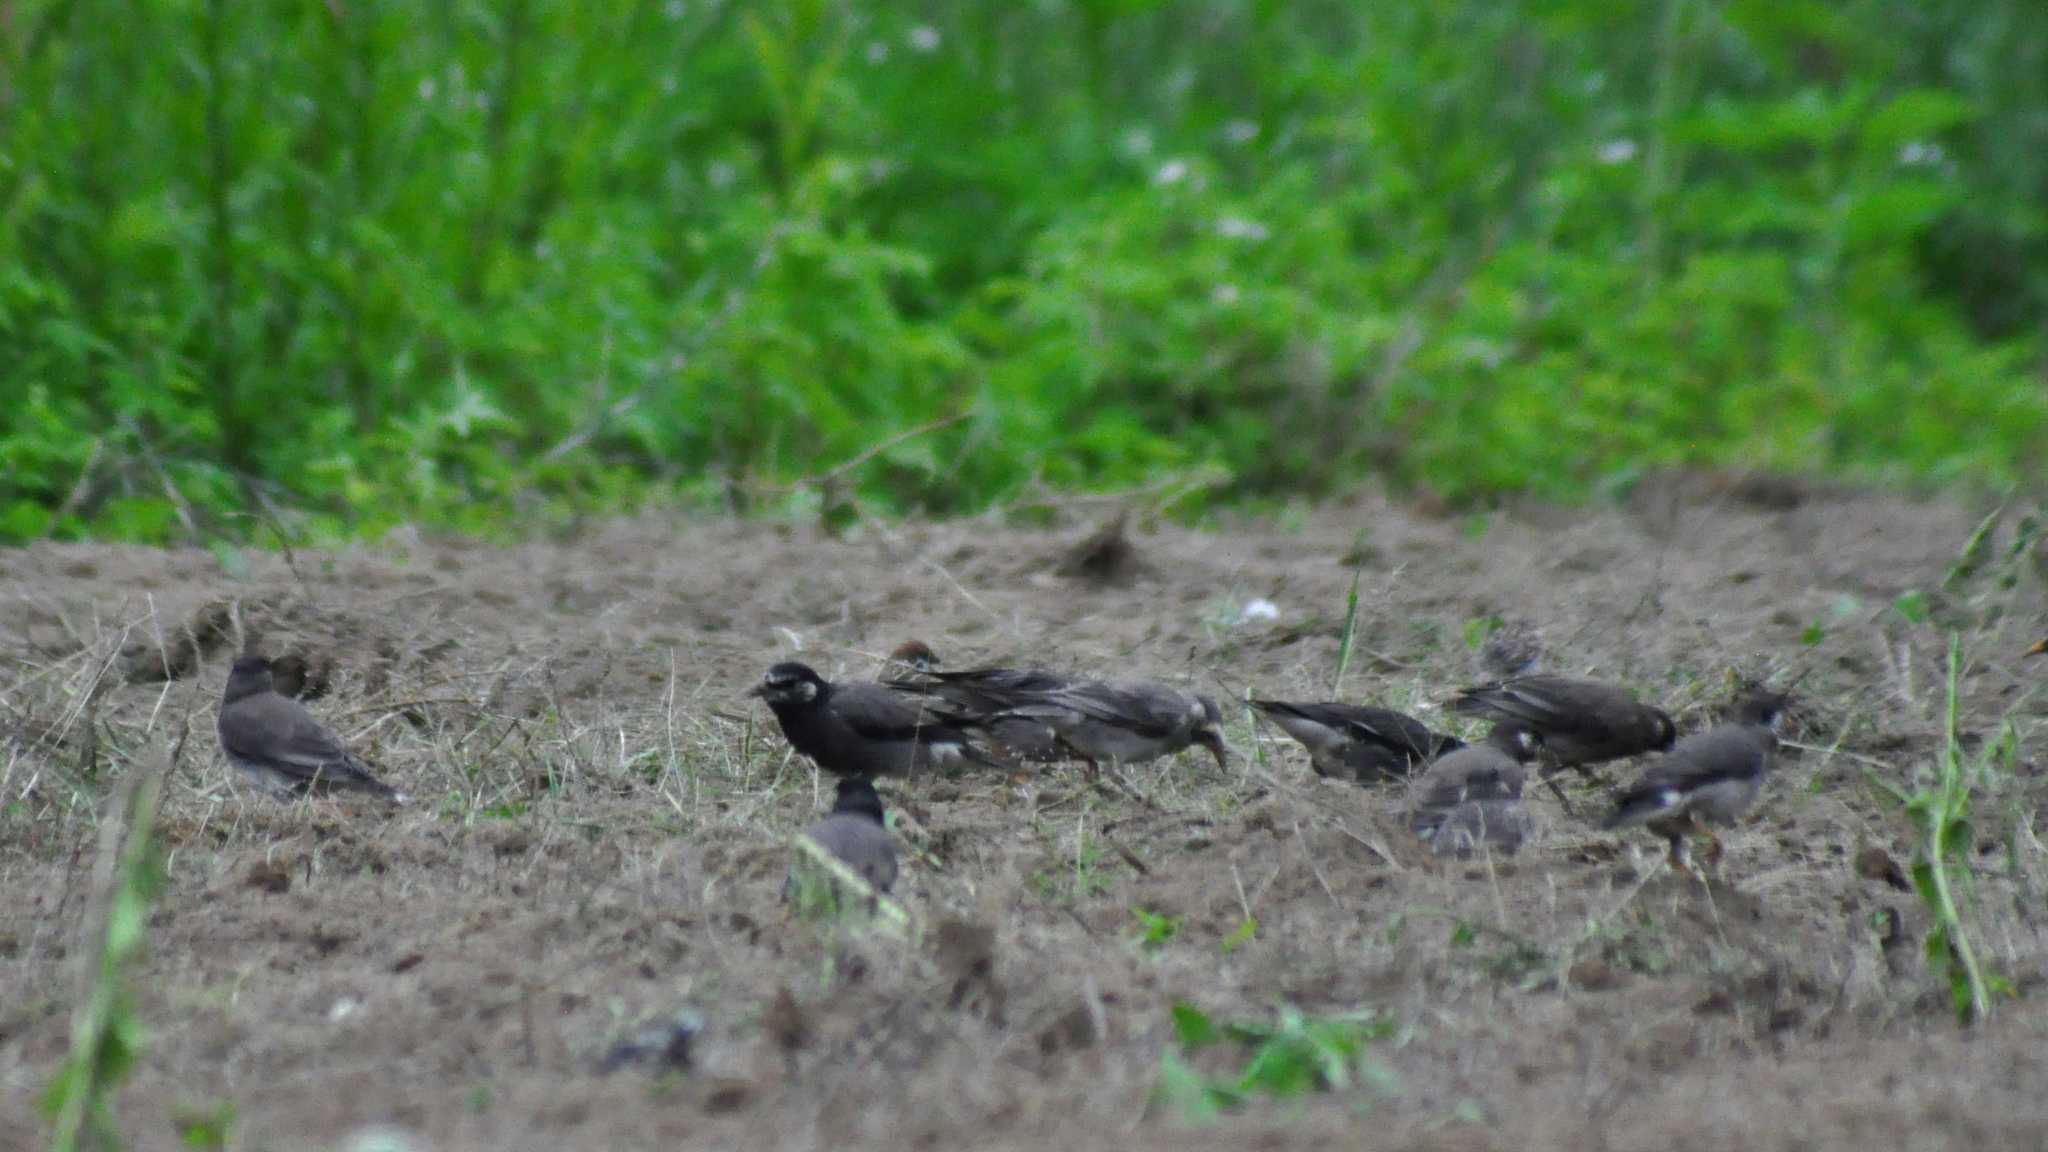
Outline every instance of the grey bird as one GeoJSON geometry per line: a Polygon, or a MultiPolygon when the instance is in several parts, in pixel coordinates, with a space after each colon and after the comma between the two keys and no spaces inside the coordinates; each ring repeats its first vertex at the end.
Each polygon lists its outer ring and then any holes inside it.
{"type": "Polygon", "coordinates": [[[255,788],[273,796],[289,797],[349,791],[365,793],[395,803],[404,803],[405,796],[376,779],[365,764],[299,702],[274,691],[270,660],[248,653],[232,664],[217,719],[217,732],[224,755],[241,776],[255,788]]]}
{"type": "Polygon", "coordinates": [[[1409,797],[1409,828],[1439,855],[1467,856],[1483,844],[1512,855],[1522,844],[1530,824],[1521,800],[1527,772],[1525,766],[1538,753],[1540,737],[1527,728],[1499,726],[1480,744],[1458,748],[1436,760],[1414,780],[1409,797]]]}
{"type": "MultiPolygon", "coordinates": [[[[1070,687],[1070,678],[1038,668],[1022,669],[988,666],[956,671],[937,671],[937,659],[926,647],[925,654],[932,657],[913,675],[887,681],[892,689],[939,699],[1012,758],[1035,762],[1050,762],[1069,759],[1070,753],[1051,726],[1039,719],[1005,713],[1032,701],[1035,697],[1070,687]]],[[[898,648],[898,654],[908,651],[909,643],[898,648]]]]}
{"type": "Polygon", "coordinates": [[[1100,761],[1108,760],[1120,765],[1149,761],[1198,744],[1210,752],[1220,768],[1227,768],[1227,748],[1222,734],[1220,709],[1213,699],[1150,681],[1086,681],[1044,691],[1018,693],[1012,706],[976,721],[984,725],[1021,721],[1045,726],[1070,758],[1085,761],[1091,776],[1099,775],[1100,761]]]}
{"type": "Polygon", "coordinates": [[[1498,725],[1529,729],[1538,735],[1552,770],[1542,773],[1548,785],[1569,812],[1571,805],[1551,776],[1567,767],[1583,773],[1588,765],[1671,748],[1677,736],[1672,719],[1660,709],[1638,703],[1625,689],[1597,681],[1550,675],[1534,675],[1506,679],[1465,689],[1446,706],[1457,714],[1492,720],[1498,725]]]}
{"type": "Polygon", "coordinates": [[[1788,700],[1780,693],[1757,691],[1741,699],[1731,720],[1684,738],[1616,797],[1615,806],[1601,826],[1609,830],[1642,823],[1668,841],[1673,866],[1686,867],[1686,842],[1690,832],[1703,830],[1710,842],[1710,862],[1719,860],[1722,848],[1712,826],[1733,824],[1756,800],[1773,764],[1777,742],[1773,726],[1788,700]]]}
{"type": "Polygon", "coordinates": [[[853,776],[908,775],[934,768],[967,763],[1004,767],[972,744],[958,717],[936,703],[909,696],[880,683],[855,681],[830,683],[801,662],[777,662],[748,694],[765,699],[791,745],[827,772],[853,776]]]}
{"type": "Polygon", "coordinates": [[[1320,776],[1366,784],[1408,776],[1415,768],[1440,755],[1463,747],[1461,740],[1432,732],[1421,722],[1401,712],[1380,707],[1334,703],[1298,703],[1253,699],[1249,705],[1309,750],[1312,769],[1320,776]]]}
{"type": "Polygon", "coordinates": [[[894,843],[886,828],[882,802],[871,781],[865,777],[851,776],[838,780],[835,804],[829,814],[806,829],[805,834],[855,872],[877,892],[888,893],[898,876],[898,861],[894,843]]]}

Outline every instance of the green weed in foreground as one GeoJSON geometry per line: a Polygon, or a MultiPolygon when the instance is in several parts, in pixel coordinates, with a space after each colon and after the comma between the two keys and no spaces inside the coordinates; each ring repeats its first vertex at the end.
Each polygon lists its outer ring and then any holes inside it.
{"type": "Polygon", "coordinates": [[[122,1143],[111,1113],[112,1097],[131,1069],[142,1047],[142,1026],[133,1013],[127,970],[143,953],[149,909],[163,878],[153,833],[162,779],[156,772],[138,773],[127,788],[118,816],[103,831],[103,925],[100,932],[98,960],[75,1016],[70,1054],[44,1093],[43,1108],[54,1124],[50,1152],[117,1149],[122,1143]]]}
{"type": "Polygon", "coordinates": [[[1956,889],[1968,873],[1974,840],[1970,819],[1972,796],[1982,766],[1964,756],[1956,728],[1960,641],[1952,634],[1949,647],[1945,723],[1938,768],[1932,779],[1911,793],[1873,775],[1872,782],[1904,810],[1920,837],[1911,873],[1914,889],[1933,917],[1924,943],[1928,966],[1946,976],[1958,1022],[1967,1025],[1984,1020],[1991,1011],[1991,991],[2002,981],[1985,971],[1966,925],[1956,889]]]}
{"type": "Polygon", "coordinates": [[[1233,1021],[1220,1024],[1192,1003],[1176,1002],[1171,1010],[1176,1043],[1162,1055],[1154,1097],[1190,1122],[1205,1122],[1256,1097],[1290,1098],[1314,1091],[1342,1091],[1362,1079],[1384,1088],[1392,1085],[1391,1073],[1371,1059],[1369,1043],[1392,1033],[1391,1023],[1371,1010],[1314,1017],[1292,1007],[1281,1007],[1273,1021],[1233,1021]],[[1244,1056],[1234,1075],[1210,1076],[1195,1070],[1188,1057],[1229,1044],[1244,1056]]]}

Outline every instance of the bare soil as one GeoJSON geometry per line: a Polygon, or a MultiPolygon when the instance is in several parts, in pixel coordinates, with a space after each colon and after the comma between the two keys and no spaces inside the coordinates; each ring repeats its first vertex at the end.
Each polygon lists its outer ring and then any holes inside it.
{"type": "Polygon", "coordinates": [[[1532,506],[1470,521],[1367,494],[1341,506],[1195,531],[1132,520],[1127,552],[1097,564],[1070,554],[1101,520],[1074,510],[1037,529],[988,520],[819,532],[809,527],[645,517],[520,546],[396,536],[375,547],[279,555],[53,544],[0,553],[0,1148],[39,1147],[48,1135],[35,1102],[67,1048],[105,802],[123,775],[159,764],[184,739],[160,824],[169,870],[134,986],[146,1047],[116,1109],[133,1147],[180,1148],[179,1118],[232,1103],[234,1149],[339,1148],[375,1128],[435,1149],[1357,1146],[1460,1149],[2029,1148],[2048,1147],[2045,855],[2032,825],[2045,793],[2048,658],[2022,655],[2048,628],[2037,560],[1939,592],[1984,509],[1874,494],[1676,475],[1642,487],[1632,503],[1574,510],[1532,506]],[[1228,705],[1234,764],[1222,773],[1200,753],[1126,771],[1151,805],[1106,796],[1063,767],[1024,781],[956,775],[889,784],[910,859],[898,892],[920,928],[915,940],[792,920],[779,900],[792,832],[815,817],[831,794],[742,691],[793,649],[831,676],[866,677],[899,639],[923,637],[958,667],[994,660],[1174,679],[1219,695],[1327,699],[1352,572],[1360,572],[1357,641],[1339,696],[1400,706],[1456,728],[1433,703],[1484,673],[1475,643],[1493,616],[1540,633],[1549,669],[1626,681],[1692,727],[1708,722],[1739,676],[1802,680],[1786,758],[1711,887],[1669,869],[1652,838],[1601,834],[1532,788],[1539,832],[1514,858],[1440,862],[1404,831],[1401,792],[1317,780],[1300,749],[1228,705]],[[1960,635],[1959,730],[1972,750],[2015,728],[2019,752],[1980,786],[1966,895],[1974,940],[2005,987],[1990,1023],[1963,1031],[1919,946],[1929,914],[1884,873],[1912,864],[1913,832],[1870,779],[1909,786],[1937,763],[1948,631],[1960,635]],[[1195,1132],[1153,1093],[1178,1000],[1225,1020],[1374,1009],[1395,1025],[1371,1050],[1383,1072],[1340,1091],[1254,1102],[1195,1132]],[[405,810],[331,801],[284,807],[240,791],[217,752],[212,713],[237,642],[287,657],[308,703],[415,799],[405,810]],[[618,1038],[686,1007],[707,1021],[687,1075],[598,1066],[618,1038]],[[1137,908],[1178,923],[1157,947],[1143,946],[1137,908]],[[1926,594],[1920,623],[1893,607],[1911,589],[1926,594]]]}

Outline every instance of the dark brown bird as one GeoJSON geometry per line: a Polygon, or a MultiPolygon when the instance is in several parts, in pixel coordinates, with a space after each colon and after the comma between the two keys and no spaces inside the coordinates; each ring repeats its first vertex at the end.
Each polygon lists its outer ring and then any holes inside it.
{"type": "Polygon", "coordinates": [[[773,665],[749,695],[762,697],[773,711],[788,742],[825,771],[848,776],[906,775],[962,763],[1003,766],[973,745],[959,719],[936,703],[911,697],[880,683],[854,681],[829,683],[804,663],[786,662],[773,665]]]}
{"type": "Polygon", "coordinates": [[[887,681],[894,677],[905,675],[917,676],[936,671],[941,665],[941,659],[930,646],[921,640],[911,639],[900,644],[890,652],[885,660],[879,679],[887,681]]]}
{"type": "Polygon", "coordinates": [[[1525,765],[1537,754],[1541,738],[1527,728],[1498,726],[1478,745],[1459,747],[1438,759],[1416,777],[1409,796],[1410,829],[1439,855],[1468,856],[1482,844],[1513,854],[1527,836],[1529,820],[1521,801],[1526,775],[1525,765]]]}
{"type": "Polygon", "coordinates": [[[830,814],[809,827],[805,834],[858,874],[877,892],[888,893],[898,876],[898,861],[894,843],[886,828],[882,802],[871,781],[865,777],[849,776],[838,780],[836,799],[830,814]]]}
{"type": "Polygon", "coordinates": [[[1464,747],[1460,740],[1430,731],[1423,723],[1401,712],[1379,707],[1338,703],[1297,703],[1252,699],[1249,705],[1309,750],[1312,769],[1320,776],[1367,784],[1408,776],[1416,767],[1440,755],[1464,747]]]}
{"type": "Polygon", "coordinates": [[[1787,701],[1782,694],[1755,691],[1739,702],[1732,720],[1684,738],[1617,796],[1615,806],[1603,824],[1607,830],[1642,823],[1668,840],[1673,866],[1686,867],[1685,845],[1690,832],[1703,830],[1710,842],[1710,860],[1719,860],[1722,848],[1712,826],[1733,824],[1756,800],[1773,764],[1777,740],[1772,727],[1787,701]]]}
{"type": "Polygon", "coordinates": [[[259,655],[243,655],[231,667],[217,719],[217,732],[224,755],[245,781],[261,791],[280,798],[348,791],[363,792],[394,803],[404,803],[404,796],[376,779],[362,760],[352,753],[300,703],[274,691],[270,661],[259,655]]]}
{"type": "Polygon", "coordinates": [[[1553,793],[1570,811],[1571,805],[1551,776],[1568,767],[1584,772],[1588,765],[1671,748],[1677,736],[1672,719],[1660,709],[1638,703],[1625,689],[1595,681],[1551,675],[1535,675],[1507,679],[1466,689],[1446,705],[1453,713],[1491,720],[1497,725],[1525,728],[1537,733],[1552,770],[1542,773],[1553,793]]]}

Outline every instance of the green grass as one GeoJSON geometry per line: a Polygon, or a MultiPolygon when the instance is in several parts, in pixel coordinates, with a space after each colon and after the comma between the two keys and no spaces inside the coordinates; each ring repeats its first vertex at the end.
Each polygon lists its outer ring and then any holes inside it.
{"type": "Polygon", "coordinates": [[[0,105],[0,542],[78,536],[287,544],[418,523],[476,532],[561,526],[651,500],[846,523],[860,511],[959,513],[1076,487],[1151,488],[1206,476],[1175,512],[1325,493],[1371,473],[1463,503],[1524,491],[1568,498],[1623,491],[1649,471],[1679,462],[1824,470],[1898,483],[2008,485],[2048,472],[2048,396],[2040,387],[2048,304],[2048,129],[2047,10],[2031,0],[1871,0],[1851,6],[1459,0],[1437,5],[1306,4],[783,0],[587,9],[557,0],[504,4],[255,6],[84,1],[30,7],[0,31],[12,97],[0,105]]]}

